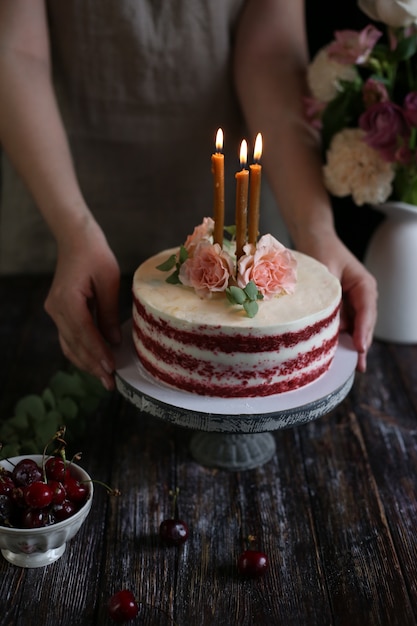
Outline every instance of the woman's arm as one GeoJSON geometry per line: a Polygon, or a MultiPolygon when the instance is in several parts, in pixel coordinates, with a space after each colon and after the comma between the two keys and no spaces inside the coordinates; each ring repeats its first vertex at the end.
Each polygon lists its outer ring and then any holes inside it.
{"type": "Polygon", "coordinates": [[[68,143],[57,105],[52,83],[48,29],[44,0],[14,0],[0,3],[0,143],[28,188],[57,242],[58,261],[53,283],[44,307],[56,322],[63,351],[75,364],[101,378],[106,387],[113,387],[113,357],[101,333],[109,340],[118,336],[117,305],[119,270],[103,234],[86,205],[77,181],[68,143]],[[97,319],[98,331],[91,313],[92,304],[97,319]]]}
{"type": "Polygon", "coordinates": [[[371,343],[376,317],[376,284],[373,278],[341,242],[335,232],[330,201],[322,181],[320,152],[317,140],[303,119],[302,102],[308,91],[305,76],[308,59],[303,0],[248,0],[239,23],[234,60],[234,74],[238,95],[251,133],[262,132],[264,139],[263,164],[279,206],[296,247],[326,264],[332,272],[340,278],[344,294],[343,325],[352,332],[355,346],[359,353],[358,369],[364,370],[366,366],[366,353],[371,343]]]}

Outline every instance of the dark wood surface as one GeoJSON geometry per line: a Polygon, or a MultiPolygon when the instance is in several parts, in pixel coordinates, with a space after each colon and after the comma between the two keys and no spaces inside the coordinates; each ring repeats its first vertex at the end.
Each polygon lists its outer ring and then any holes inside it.
{"type": "MultiPolygon", "coordinates": [[[[407,626],[417,622],[417,346],[399,346],[375,342],[370,353],[367,374],[357,374],[350,395],[331,413],[307,425],[274,433],[278,450],[273,459],[262,467],[243,472],[230,472],[202,467],[191,458],[189,448],[190,432],[139,412],[117,393],[110,394],[89,419],[86,434],[75,446],[83,451],[82,464],[94,478],[120,488],[123,496],[114,500],[97,486],[90,516],[58,562],[41,569],[20,569],[0,558],[0,626],[69,626],[111,623],[105,606],[110,595],[124,586],[133,590],[142,606],[136,624],[192,626],[196,625],[371,626],[407,626]],[[157,535],[160,522],[171,512],[169,489],[180,487],[180,515],[190,523],[190,539],[181,549],[161,547],[157,535]],[[256,535],[259,546],[270,556],[270,568],[264,579],[242,580],[236,572],[236,560],[249,534],[256,535]]],[[[49,282],[48,277],[1,278],[0,283],[0,420],[6,418],[21,395],[40,392],[57,369],[65,368],[54,327],[42,309],[49,282]]],[[[121,297],[122,318],[130,317],[130,280],[124,280],[121,297]]]]}

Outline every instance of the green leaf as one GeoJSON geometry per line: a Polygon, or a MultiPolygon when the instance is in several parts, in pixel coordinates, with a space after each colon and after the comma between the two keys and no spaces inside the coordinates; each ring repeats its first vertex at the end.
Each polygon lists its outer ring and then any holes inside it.
{"type": "Polygon", "coordinates": [[[55,407],[56,403],[55,397],[52,391],[49,387],[46,387],[42,393],[42,399],[44,404],[47,409],[55,407]]]}
{"type": "Polygon", "coordinates": [[[235,225],[224,226],[224,231],[232,238],[234,238],[236,234],[236,225],[234,224],[235,225]]]}
{"type": "Polygon", "coordinates": [[[251,281],[245,286],[244,291],[249,299],[250,300],[256,300],[258,297],[258,289],[256,285],[253,281],[251,281]]]}
{"type": "Polygon", "coordinates": [[[182,244],[180,248],[179,259],[179,263],[180,265],[184,263],[188,258],[188,252],[186,248],[185,248],[182,244]]]}
{"type": "Polygon", "coordinates": [[[181,284],[181,282],[179,278],[179,271],[178,269],[170,275],[166,280],[167,283],[176,285],[177,284],[181,284]]]}
{"type": "Polygon", "coordinates": [[[229,299],[233,304],[237,304],[241,305],[245,302],[246,298],[246,295],[244,291],[240,288],[232,285],[226,289],[226,294],[228,295],[229,299]]]}
{"type": "Polygon", "coordinates": [[[18,401],[15,407],[15,411],[16,415],[24,415],[32,417],[36,420],[41,419],[45,414],[45,407],[41,397],[33,394],[31,394],[24,397],[18,401]]]}
{"type": "Polygon", "coordinates": [[[81,377],[76,372],[70,373],[59,371],[51,378],[50,387],[56,398],[68,396],[79,397],[83,397],[86,393],[81,377]]]}
{"type": "Polygon", "coordinates": [[[363,103],[361,90],[359,88],[362,83],[361,80],[357,86],[356,83],[349,83],[349,87],[346,87],[347,83],[343,82],[342,84],[344,88],[335,99],[329,103],[323,113],[322,118],[323,129],[322,134],[324,151],[327,150],[334,135],[347,127],[356,126],[356,121],[363,110],[363,103]]]}
{"type": "Polygon", "coordinates": [[[392,51],[392,56],[394,61],[404,61],[410,59],[416,53],[417,49],[417,38],[414,34],[413,36],[409,37],[399,40],[396,47],[394,51],[392,51]]]}
{"type": "Polygon", "coordinates": [[[256,314],[258,311],[258,305],[256,301],[248,301],[243,304],[243,306],[249,318],[253,318],[256,314]]]}
{"type": "Polygon", "coordinates": [[[29,428],[29,420],[27,415],[23,413],[19,414],[17,414],[8,420],[8,425],[12,428],[17,430],[23,432],[29,428]]]}
{"type": "Polygon", "coordinates": [[[61,421],[65,424],[67,419],[72,419],[77,417],[79,411],[77,403],[70,397],[62,398],[57,402],[56,411],[61,415],[63,419],[61,421]]]}
{"type": "Polygon", "coordinates": [[[42,453],[44,447],[42,443],[32,439],[22,440],[20,447],[19,454],[38,454],[42,453]]]}
{"type": "Polygon", "coordinates": [[[174,268],[176,264],[176,256],[177,255],[173,254],[164,262],[155,268],[161,271],[168,271],[174,268]]]}
{"type": "Polygon", "coordinates": [[[4,445],[0,451],[0,458],[3,459],[9,458],[20,455],[21,451],[21,446],[19,443],[15,442],[13,443],[8,443],[4,445]]]}

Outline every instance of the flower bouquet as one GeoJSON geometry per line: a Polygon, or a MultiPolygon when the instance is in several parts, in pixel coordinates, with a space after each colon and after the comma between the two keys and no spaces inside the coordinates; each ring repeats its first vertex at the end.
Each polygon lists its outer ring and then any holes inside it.
{"type": "Polygon", "coordinates": [[[308,121],[321,135],[324,160],[323,171],[325,187],[336,197],[351,196],[356,205],[383,203],[387,200],[396,200],[417,205],[417,0],[359,0],[359,8],[373,20],[384,24],[383,30],[371,24],[361,31],[344,30],[336,32],[333,40],[316,54],[308,69],[308,79],[311,95],[304,103],[308,121]]]}

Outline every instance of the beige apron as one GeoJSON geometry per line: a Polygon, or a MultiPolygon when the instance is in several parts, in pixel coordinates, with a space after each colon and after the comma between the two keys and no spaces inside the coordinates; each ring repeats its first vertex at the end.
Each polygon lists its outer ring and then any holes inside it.
{"type": "MultiPolygon", "coordinates": [[[[212,215],[213,192],[210,158],[217,128],[222,126],[225,135],[226,187],[226,223],[234,223],[235,171],[239,168],[238,152],[241,139],[246,135],[233,87],[231,72],[231,52],[234,30],[244,0],[89,0],[48,0],[48,10],[55,85],[81,188],[88,205],[103,229],[124,273],[132,272],[142,258],[163,248],[180,244],[205,215],[212,215]]],[[[3,154],[2,189],[0,212],[0,273],[53,271],[55,262],[54,242],[29,195],[3,154]]],[[[269,208],[262,206],[265,218],[269,208]]],[[[271,198],[262,205],[272,205],[271,198]]]]}

